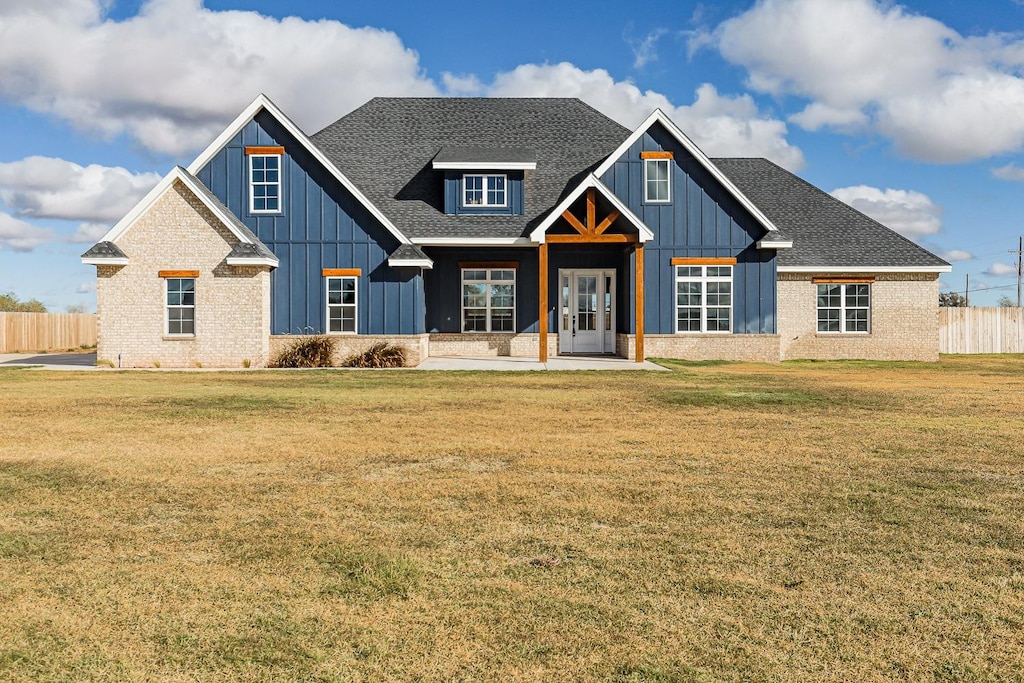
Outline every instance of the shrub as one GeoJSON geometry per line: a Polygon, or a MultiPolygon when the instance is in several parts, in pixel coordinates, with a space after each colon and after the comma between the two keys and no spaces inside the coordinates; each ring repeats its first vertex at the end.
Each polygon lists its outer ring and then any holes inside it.
{"type": "Polygon", "coordinates": [[[363,352],[347,358],[342,365],[346,367],[373,368],[386,368],[403,367],[406,362],[406,348],[392,345],[386,342],[378,342],[363,352]]]}
{"type": "Polygon", "coordinates": [[[326,335],[303,336],[298,338],[276,356],[271,363],[271,367],[286,368],[298,368],[331,367],[334,350],[334,339],[326,335]]]}

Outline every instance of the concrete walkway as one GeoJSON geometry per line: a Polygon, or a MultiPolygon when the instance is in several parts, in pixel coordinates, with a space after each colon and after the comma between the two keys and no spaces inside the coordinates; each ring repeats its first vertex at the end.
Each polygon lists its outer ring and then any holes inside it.
{"type": "Polygon", "coordinates": [[[51,354],[0,354],[0,367],[40,367],[50,370],[97,370],[95,363],[97,357],[95,353],[53,353],[51,354]]]}
{"type": "Polygon", "coordinates": [[[538,371],[549,370],[560,371],[583,370],[610,370],[627,371],[634,370],[657,371],[666,371],[668,369],[648,361],[641,363],[619,357],[578,357],[560,356],[548,358],[547,363],[541,363],[536,358],[499,356],[476,357],[439,357],[431,356],[414,369],[419,370],[455,370],[478,371],[538,371]]]}

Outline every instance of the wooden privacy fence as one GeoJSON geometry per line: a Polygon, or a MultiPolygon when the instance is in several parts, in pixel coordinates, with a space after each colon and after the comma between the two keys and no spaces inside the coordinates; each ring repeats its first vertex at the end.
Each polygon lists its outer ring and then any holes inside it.
{"type": "Polygon", "coordinates": [[[1011,307],[989,308],[965,307],[940,307],[940,353],[961,354],[973,354],[1024,353],[1024,309],[1011,307]]]}
{"type": "Polygon", "coordinates": [[[50,313],[18,313],[0,312],[0,353],[27,352],[74,349],[95,345],[97,340],[96,316],[92,314],[50,313]]]}

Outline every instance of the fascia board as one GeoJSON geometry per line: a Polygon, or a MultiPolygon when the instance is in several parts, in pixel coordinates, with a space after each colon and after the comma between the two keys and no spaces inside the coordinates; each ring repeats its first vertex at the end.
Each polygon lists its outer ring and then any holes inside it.
{"type": "Polygon", "coordinates": [[[947,273],[952,271],[952,265],[943,266],[777,266],[777,272],[782,273],[947,273]]]}
{"type": "Polygon", "coordinates": [[[792,240],[781,241],[781,240],[760,240],[755,243],[758,250],[768,250],[787,249],[792,248],[793,244],[792,240]]]}
{"type": "Polygon", "coordinates": [[[264,108],[332,175],[390,232],[403,244],[411,244],[410,240],[339,170],[292,120],[288,117],[265,95],[261,94],[187,167],[189,172],[195,175],[251,120],[264,108]]]}
{"type": "Polygon", "coordinates": [[[433,265],[433,261],[429,259],[388,259],[388,265],[394,267],[415,267],[427,269],[432,269],[433,265]]]}
{"type": "Polygon", "coordinates": [[[279,259],[259,258],[235,257],[228,257],[225,262],[231,266],[268,266],[274,268],[279,266],[279,259]]]}
{"type": "Polygon", "coordinates": [[[777,226],[732,183],[699,147],[667,116],[660,109],[656,109],[593,173],[598,177],[603,176],[620,157],[656,122],[661,123],[678,142],[718,181],[723,185],[730,194],[769,232],[779,232],[777,226]]]}
{"type": "Polygon", "coordinates": [[[97,266],[104,265],[115,265],[122,266],[130,264],[128,258],[116,257],[107,258],[93,257],[81,257],[81,263],[88,265],[93,265],[97,266]]]}
{"type": "Polygon", "coordinates": [[[431,167],[435,170],[524,170],[535,170],[537,166],[536,162],[433,162],[431,167]]]}

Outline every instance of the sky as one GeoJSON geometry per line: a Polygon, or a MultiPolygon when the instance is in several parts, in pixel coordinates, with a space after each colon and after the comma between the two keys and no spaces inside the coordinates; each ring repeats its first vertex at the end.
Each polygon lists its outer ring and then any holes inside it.
{"type": "Polygon", "coordinates": [[[964,292],[969,278],[971,304],[993,306],[1002,295],[1016,300],[1016,249],[1024,224],[1024,0],[918,0],[902,3],[867,0],[647,0],[643,5],[599,0],[450,4],[416,1],[262,0],[0,0],[0,291],[40,300],[52,311],[78,306],[95,311],[95,268],[80,263],[80,256],[175,165],[186,165],[262,91],[310,135],[375,96],[577,96],[631,129],[659,107],[710,156],[766,156],[953,263],[953,272],[942,275],[942,289],[964,292]]]}

